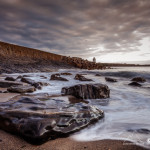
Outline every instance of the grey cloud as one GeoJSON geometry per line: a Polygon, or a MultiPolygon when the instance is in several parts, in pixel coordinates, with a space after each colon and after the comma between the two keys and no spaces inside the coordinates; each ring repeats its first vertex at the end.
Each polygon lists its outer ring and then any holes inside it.
{"type": "Polygon", "coordinates": [[[150,36],[150,18],[149,20],[150,12],[150,0],[81,0],[49,0],[18,0],[8,1],[0,0],[0,40],[17,44],[22,44],[20,45],[41,49],[60,54],[66,55],[77,56],[86,58],[92,55],[104,55],[110,53],[120,52],[127,53],[133,51],[139,51],[138,47],[142,38],[150,36]],[[102,49],[97,46],[102,46],[105,50],[100,50],[102,49]]]}

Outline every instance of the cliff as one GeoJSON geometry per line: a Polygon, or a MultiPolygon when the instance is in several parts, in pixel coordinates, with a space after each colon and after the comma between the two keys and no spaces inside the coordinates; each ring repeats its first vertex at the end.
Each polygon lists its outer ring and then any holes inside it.
{"type": "Polygon", "coordinates": [[[1,42],[0,43],[0,73],[5,73],[24,72],[28,72],[47,71],[52,71],[53,69],[68,68],[75,68],[73,67],[84,69],[101,69],[105,68],[102,64],[98,63],[91,62],[77,57],[69,57],[55,54],[35,49],[25,47],[7,43],[1,42]]]}

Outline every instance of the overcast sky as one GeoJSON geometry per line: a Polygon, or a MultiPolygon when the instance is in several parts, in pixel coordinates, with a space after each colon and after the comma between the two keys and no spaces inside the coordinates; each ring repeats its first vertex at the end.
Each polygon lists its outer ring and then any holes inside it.
{"type": "Polygon", "coordinates": [[[150,59],[150,0],[0,0],[0,40],[2,41],[16,44],[29,47],[36,48],[63,55],[74,56],[80,57],[91,60],[95,56],[98,62],[112,62],[149,61],[150,59]]]}

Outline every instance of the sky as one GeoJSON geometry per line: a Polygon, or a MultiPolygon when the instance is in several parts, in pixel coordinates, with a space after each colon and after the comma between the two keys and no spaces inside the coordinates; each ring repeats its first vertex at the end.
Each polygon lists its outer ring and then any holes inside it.
{"type": "Polygon", "coordinates": [[[11,43],[28,47],[35,48],[54,53],[74,57],[81,57],[84,59],[92,60],[93,57],[96,57],[97,62],[120,62],[122,63],[135,62],[139,63],[144,62],[150,63],[150,0],[0,0],[0,41],[11,43]]]}

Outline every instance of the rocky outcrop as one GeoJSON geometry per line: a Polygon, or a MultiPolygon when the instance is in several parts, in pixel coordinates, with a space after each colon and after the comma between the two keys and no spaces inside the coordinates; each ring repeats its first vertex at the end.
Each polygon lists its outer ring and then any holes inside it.
{"type": "Polygon", "coordinates": [[[101,74],[97,74],[94,76],[103,76],[101,74]]]}
{"type": "Polygon", "coordinates": [[[76,57],[70,57],[54,54],[52,53],[39,50],[25,47],[20,46],[2,42],[0,42],[0,73],[11,73],[22,72],[20,73],[27,72],[37,72],[41,71],[44,72],[48,72],[54,69],[71,68],[90,69],[105,69],[106,67],[100,63],[94,63],[84,59],[76,57]]]}
{"type": "Polygon", "coordinates": [[[12,86],[7,89],[9,92],[18,93],[25,93],[29,92],[30,93],[35,91],[36,90],[35,87],[26,85],[22,86],[23,85],[19,86],[12,86]]]}
{"type": "Polygon", "coordinates": [[[69,57],[65,56],[61,58],[63,59],[62,60],[67,63],[74,66],[75,67],[82,69],[90,69],[88,70],[97,69],[106,69],[106,68],[103,64],[99,63],[96,63],[86,60],[83,59],[78,57],[69,57]]]}
{"type": "Polygon", "coordinates": [[[72,95],[78,98],[85,99],[94,99],[109,98],[110,94],[110,90],[108,86],[107,85],[99,84],[80,84],[73,86],[69,87],[65,87],[61,89],[63,90],[61,91],[63,95],[72,95]]]}
{"type": "Polygon", "coordinates": [[[15,81],[16,79],[13,77],[6,77],[5,80],[11,81],[15,81]]]}
{"type": "Polygon", "coordinates": [[[105,80],[109,82],[117,82],[117,79],[106,77],[105,76],[105,80]]]}
{"type": "Polygon", "coordinates": [[[0,80],[0,87],[3,88],[7,88],[11,86],[15,86],[24,85],[22,83],[13,81],[0,80]]]}
{"type": "Polygon", "coordinates": [[[91,79],[85,78],[84,76],[80,74],[76,74],[75,79],[74,77],[75,80],[84,81],[94,81],[91,79]]]}
{"type": "Polygon", "coordinates": [[[130,81],[141,82],[146,82],[146,79],[145,79],[141,77],[136,77],[134,78],[130,81]]]}
{"type": "Polygon", "coordinates": [[[67,79],[60,76],[60,74],[52,74],[50,80],[56,80],[65,81],[69,81],[67,79]]]}
{"type": "Polygon", "coordinates": [[[0,129],[2,129],[8,132],[22,136],[24,139],[33,144],[41,144],[46,141],[52,139],[58,138],[63,136],[67,136],[72,133],[80,130],[84,128],[94,122],[97,121],[104,116],[104,113],[96,107],[81,103],[73,104],[66,104],[65,101],[58,102],[57,100],[51,99],[48,101],[40,101],[39,99],[27,97],[22,97],[18,99],[20,100],[13,100],[1,103],[0,104],[0,129]]]}
{"type": "Polygon", "coordinates": [[[73,75],[71,73],[65,72],[63,73],[60,74],[62,75],[73,75]]]}
{"type": "Polygon", "coordinates": [[[39,89],[43,88],[40,86],[47,86],[48,84],[40,82],[36,82],[33,80],[28,78],[22,77],[21,80],[22,82],[27,83],[33,86],[38,89],[39,89]]]}
{"type": "Polygon", "coordinates": [[[141,87],[142,85],[137,82],[132,82],[127,85],[134,86],[141,87]]]}

